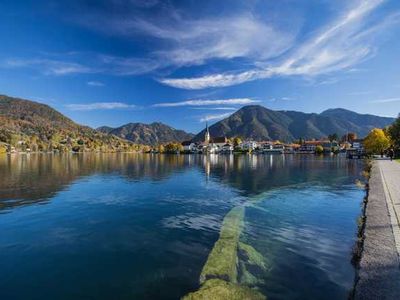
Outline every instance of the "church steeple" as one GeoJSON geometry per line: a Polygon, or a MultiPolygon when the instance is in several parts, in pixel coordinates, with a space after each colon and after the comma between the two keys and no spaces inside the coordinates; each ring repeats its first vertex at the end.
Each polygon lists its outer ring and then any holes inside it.
{"type": "Polygon", "coordinates": [[[206,122],[206,126],[205,139],[204,141],[207,145],[210,141],[210,134],[208,124],[208,122],[206,122]]]}

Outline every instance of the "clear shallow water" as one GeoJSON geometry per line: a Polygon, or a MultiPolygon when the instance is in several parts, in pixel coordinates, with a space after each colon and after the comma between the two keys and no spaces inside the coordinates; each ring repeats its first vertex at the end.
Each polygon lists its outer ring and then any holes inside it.
{"type": "Polygon", "coordinates": [[[354,185],[363,167],[361,162],[329,157],[317,158],[310,156],[198,156],[138,155],[132,154],[32,155],[0,156],[0,299],[177,299],[198,288],[199,275],[218,236],[223,217],[236,205],[245,205],[245,226],[240,239],[251,245],[263,255],[268,266],[267,270],[252,270],[258,281],[256,287],[270,299],[346,299],[353,282],[354,272],[350,260],[356,232],[356,222],[364,192],[354,185]]]}

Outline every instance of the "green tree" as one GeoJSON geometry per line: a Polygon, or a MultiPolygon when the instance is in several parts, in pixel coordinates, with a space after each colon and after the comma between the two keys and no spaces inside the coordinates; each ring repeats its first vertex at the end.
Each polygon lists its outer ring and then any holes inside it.
{"type": "Polygon", "coordinates": [[[330,142],[336,141],[338,140],[338,136],[337,133],[333,133],[333,134],[328,135],[328,138],[330,142]]]}
{"type": "Polygon", "coordinates": [[[322,154],[324,151],[323,147],[321,145],[317,145],[315,149],[315,153],[318,154],[322,154]]]}
{"type": "Polygon", "coordinates": [[[390,140],[385,134],[383,130],[378,128],[373,128],[367,136],[364,141],[364,146],[368,154],[379,154],[390,146],[390,140]]]}
{"type": "Polygon", "coordinates": [[[397,153],[400,152],[400,118],[399,116],[391,126],[390,125],[387,131],[395,148],[397,153]]]}

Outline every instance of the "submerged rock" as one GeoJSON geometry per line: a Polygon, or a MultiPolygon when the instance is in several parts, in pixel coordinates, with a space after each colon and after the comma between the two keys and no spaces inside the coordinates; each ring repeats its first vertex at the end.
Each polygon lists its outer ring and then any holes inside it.
{"type": "Polygon", "coordinates": [[[184,300],[244,300],[242,299],[251,300],[264,300],[267,298],[259,292],[253,289],[224,281],[219,279],[211,279],[206,281],[198,291],[189,294],[182,298],[184,300]]]}
{"type": "Polygon", "coordinates": [[[262,270],[266,270],[267,268],[264,257],[253,247],[251,245],[241,242],[239,242],[239,248],[245,256],[246,257],[246,261],[248,264],[260,267],[262,270]]]}
{"type": "Polygon", "coordinates": [[[200,283],[202,283],[209,279],[213,279],[216,278],[225,280],[233,283],[237,283],[237,253],[240,234],[243,226],[244,208],[240,206],[232,209],[225,217],[221,229],[220,236],[209,255],[206,263],[204,266],[200,276],[200,283]]]}

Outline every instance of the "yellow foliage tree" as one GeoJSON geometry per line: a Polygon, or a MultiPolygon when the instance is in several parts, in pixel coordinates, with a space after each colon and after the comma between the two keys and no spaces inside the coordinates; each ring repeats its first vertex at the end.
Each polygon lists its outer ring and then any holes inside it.
{"type": "Polygon", "coordinates": [[[390,140],[382,129],[375,128],[370,131],[370,132],[367,136],[364,141],[364,146],[367,152],[371,154],[380,154],[380,152],[386,149],[390,146],[390,140]]]}

